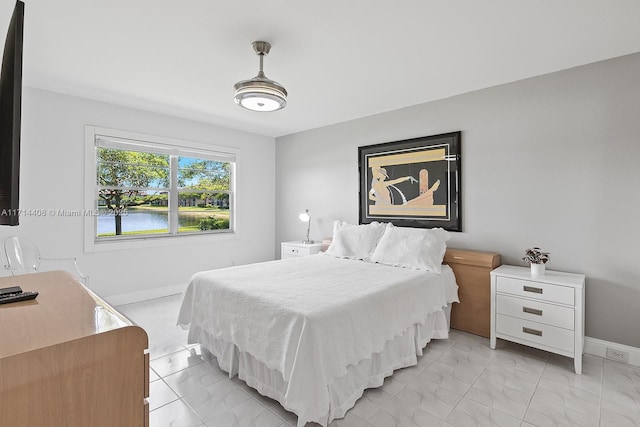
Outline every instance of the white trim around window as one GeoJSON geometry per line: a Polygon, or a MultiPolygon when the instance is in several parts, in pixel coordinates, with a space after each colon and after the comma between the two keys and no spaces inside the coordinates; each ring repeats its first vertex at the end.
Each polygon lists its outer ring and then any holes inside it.
{"type": "MultiPolygon", "coordinates": [[[[232,167],[229,197],[230,218],[229,231],[210,233],[176,233],[174,227],[170,234],[152,235],[146,235],[131,237],[120,236],[116,239],[96,239],[97,221],[96,216],[90,214],[84,215],[84,246],[85,252],[100,252],[104,251],[186,244],[194,239],[203,239],[217,242],[223,240],[235,240],[237,228],[236,219],[236,207],[235,178],[240,150],[234,147],[207,144],[104,128],[87,125],[85,131],[85,212],[96,212],[97,204],[96,200],[98,185],[97,180],[96,147],[113,148],[135,151],[146,151],[167,154],[171,156],[185,156],[229,163],[232,167]]],[[[174,222],[178,214],[174,211],[172,217],[174,222]]],[[[173,191],[171,197],[178,198],[173,191]]]]}

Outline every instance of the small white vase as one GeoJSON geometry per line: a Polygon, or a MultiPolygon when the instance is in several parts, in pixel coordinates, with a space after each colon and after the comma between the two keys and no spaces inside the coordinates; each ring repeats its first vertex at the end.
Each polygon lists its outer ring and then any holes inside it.
{"type": "Polygon", "coordinates": [[[531,268],[531,275],[534,276],[540,276],[545,274],[545,264],[538,264],[532,263],[530,264],[531,268]]]}

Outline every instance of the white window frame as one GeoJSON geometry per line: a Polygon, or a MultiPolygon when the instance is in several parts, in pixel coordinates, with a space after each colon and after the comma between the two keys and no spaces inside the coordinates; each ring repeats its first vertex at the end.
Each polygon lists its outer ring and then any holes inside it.
{"type": "MultiPolygon", "coordinates": [[[[186,239],[210,239],[215,241],[236,239],[236,190],[235,179],[240,152],[239,148],[206,144],[92,126],[85,126],[85,213],[94,213],[97,208],[97,181],[96,148],[98,139],[101,146],[136,151],[145,146],[152,152],[217,160],[231,163],[230,191],[229,204],[230,209],[229,230],[198,233],[177,233],[177,212],[168,211],[175,228],[169,234],[124,236],[97,239],[97,218],[91,214],[84,214],[84,242],[85,252],[97,252],[124,249],[130,249],[179,244],[184,244],[186,239]],[[132,144],[127,147],[128,140],[132,144]]],[[[169,198],[175,198],[173,206],[177,206],[177,182],[172,178],[169,198]]]]}

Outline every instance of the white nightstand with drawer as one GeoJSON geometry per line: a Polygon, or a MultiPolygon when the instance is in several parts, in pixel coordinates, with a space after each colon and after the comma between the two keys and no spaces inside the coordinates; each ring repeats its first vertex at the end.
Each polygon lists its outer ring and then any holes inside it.
{"type": "Polygon", "coordinates": [[[584,344],[584,297],[585,275],[548,271],[544,275],[532,276],[530,268],[506,265],[502,265],[491,272],[491,320],[490,347],[495,350],[497,337],[503,339],[574,358],[574,365],[577,375],[582,373],[582,356],[584,344]]]}
{"type": "Polygon", "coordinates": [[[281,259],[285,259],[289,258],[305,256],[316,254],[320,252],[323,244],[319,242],[307,244],[300,241],[292,241],[288,242],[281,242],[281,259]]]}

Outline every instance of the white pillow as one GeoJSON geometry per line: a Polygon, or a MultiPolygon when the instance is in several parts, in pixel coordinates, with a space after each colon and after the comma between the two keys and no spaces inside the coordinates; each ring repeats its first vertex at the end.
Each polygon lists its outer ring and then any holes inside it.
{"type": "Polygon", "coordinates": [[[332,242],[326,252],[329,255],[340,258],[344,258],[364,260],[369,260],[385,228],[384,225],[376,222],[364,225],[354,225],[341,221],[335,221],[334,226],[332,242]]]}
{"type": "Polygon", "coordinates": [[[441,270],[441,266],[446,249],[446,242],[450,237],[448,232],[441,228],[426,229],[395,227],[389,222],[371,258],[373,262],[388,265],[435,272],[439,274],[441,270]]]}

